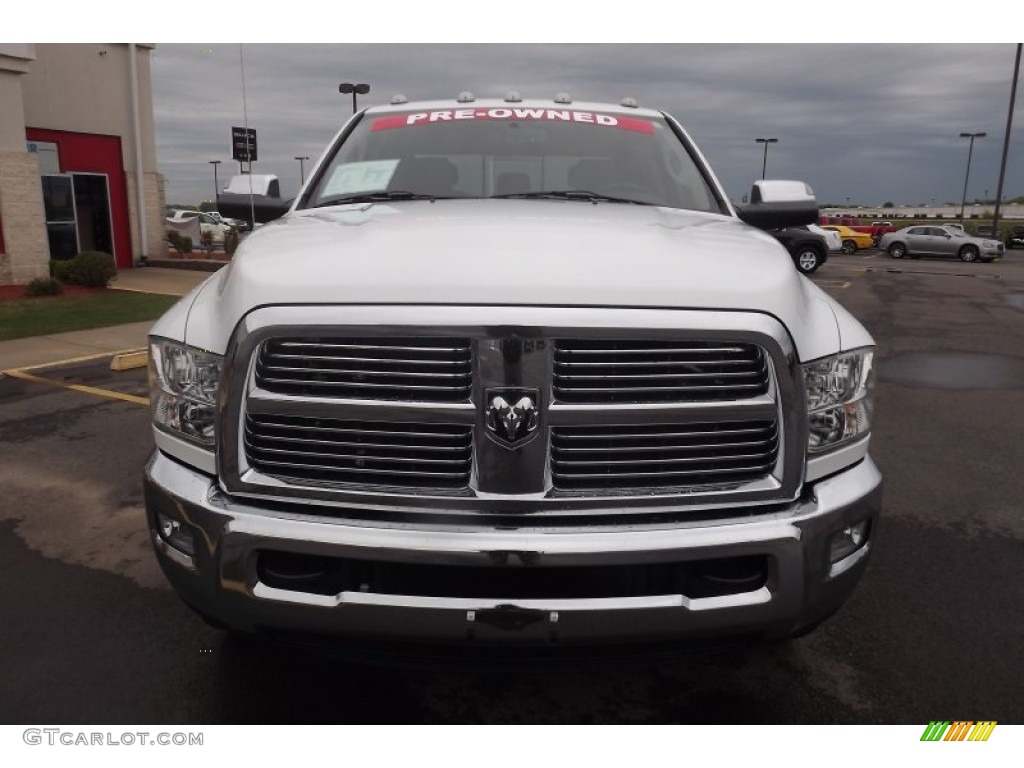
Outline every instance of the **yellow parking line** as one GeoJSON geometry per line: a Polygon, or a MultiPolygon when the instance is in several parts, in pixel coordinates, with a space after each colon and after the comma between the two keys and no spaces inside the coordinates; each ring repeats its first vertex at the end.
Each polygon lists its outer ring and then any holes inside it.
{"type": "Polygon", "coordinates": [[[63,383],[37,376],[20,369],[3,371],[4,375],[35,383],[66,389],[106,398],[119,400],[149,406],[149,399],[134,395],[77,384],[63,383]]]}
{"type": "MultiPolygon", "coordinates": [[[[36,370],[81,362],[89,361],[116,355],[132,353],[139,351],[139,348],[133,348],[110,352],[104,352],[49,362],[26,366],[11,370],[25,371],[36,370]]],[[[0,371],[0,373],[9,374],[13,371],[0,371]]]]}

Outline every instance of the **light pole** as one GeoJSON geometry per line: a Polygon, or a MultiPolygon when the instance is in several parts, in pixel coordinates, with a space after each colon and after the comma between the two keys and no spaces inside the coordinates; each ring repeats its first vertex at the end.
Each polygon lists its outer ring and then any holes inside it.
{"type": "Polygon", "coordinates": [[[764,145],[762,172],[762,179],[765,179],[766,175],[767,148],[769,144],[779,142],[778,138],[773,137],[769,138],[756,138],[755,141],[764,145]]]}
{"type": "Polygon", "coordinates": [[[307,156],[297,156],[293,158],[300,162],[300,183],[304,185],[304,161],[311,159],[307,156]]]}
{"type": "Polygon", "coordinates": [[[215,197],[214,202],[219,206],[219,194],[218,171],[218,165],[223,161],[217,160],[208,161],[213,167],[214,171],[215,187],[215,197]]]}
{"type": "Polygon", "coordinates": [[[975,138],[985,137],[987,134],[984,132],[962,132],[958,135],[963,138],[969,138],[969,151],[967,165],[965,175],[965,179],[960,212],[960,222],[963,223],[967,190],[971,160],[973,149],[973,145],[975,138]]]}
{"type": "Polygon", "coordinates": [[[1001,160],[999,177],[996,194],[995,207],[993,215],[993,227],[994,233],[998,234],[999,226],[1000,206],[1003,194],[1003,189],[1007,159],[1013,119],[1015,101],[1020,69],[1022,51],[1024,44],[1018,43],[1016,50],[1014,72],[1012,78],[1011,90],[1001,160]]]}
{"type": "Polygon", "coordinates": [[[353,114],[357,113],[357,94],[366,95],[370,90],[369,84],[363,83],[355,84],[346,82],[339,84],[339,93],[346,94],[352,94],[353,114]]]}

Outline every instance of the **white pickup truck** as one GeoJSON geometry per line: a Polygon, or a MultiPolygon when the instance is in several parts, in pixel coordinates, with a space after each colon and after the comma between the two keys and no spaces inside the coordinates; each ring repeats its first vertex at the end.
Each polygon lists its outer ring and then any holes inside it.
{"type": "Polygon", "coordinates": [[[361,111],[342,128],[287,211],[243,241],[230,264],[177,304],[151,329],[150,362],[155,451],[145,470],[146,507],[158,561],[182,599],[210,622],[233,631],[379,645],[394,642],[491,649],[737,643],[783,638],[806,632],[840,607],[865,569],[881,504],[881,476],[869,455],[873,339],[851,315],[797,271],[783,247],[762,229],[812,223],[819,213],[810,189],[800,182],[755,182],[749,206],[734,206],[679,122],[661,111],[618,105],[462,96],[450,102],[394,103],[361,111]]]}

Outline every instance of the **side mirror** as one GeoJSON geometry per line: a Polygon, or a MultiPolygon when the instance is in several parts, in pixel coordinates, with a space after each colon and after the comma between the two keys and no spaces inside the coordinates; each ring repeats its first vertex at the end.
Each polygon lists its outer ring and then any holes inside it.
{"type": "Polygon", "coordinates": [[[254,223],[267,223],[283,216],[289,209],[292,201],[282,201],[280,198],[262,195],[253,195],[251,201],[249,195],[237,194],[224,192],[220,194],[219,207],[221,214],[228,217],[250,222],[250,227],[254,223]],[[251,221],[255,213],[255,222],[251,221]]]}
{"type": "Polygon", "coordinates": [[[818,205],[813,192],[807,184],[801,181],[769,180],[754,181],[749,204],[734,206],[740,219],[753,226],[763,229],[779,229],[792,226],[798,226],[816,223],[819,213],[818,205]]]}

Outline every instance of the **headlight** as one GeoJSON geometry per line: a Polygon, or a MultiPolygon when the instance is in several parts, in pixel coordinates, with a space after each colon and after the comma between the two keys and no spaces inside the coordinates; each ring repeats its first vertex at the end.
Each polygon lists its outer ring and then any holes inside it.
{"type": "Polygon", "coordinates": [[[863,349],[844,353],[805,364],[803,370],[807,401],[809,430],[808,435],[808,452],[813,455],[826,452],[869,433],[872,405],[871,397],[873,350],[863,349]]]}
{"type": "Polygon", "coordinates": [[[206,447],[213,448],[216,398],[223,362],[222,356],[189,347],[169,340],[155,339],[150,342],[149,369],[150,396],[153,421],[156,426],[206,447]]]}

